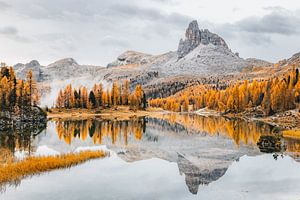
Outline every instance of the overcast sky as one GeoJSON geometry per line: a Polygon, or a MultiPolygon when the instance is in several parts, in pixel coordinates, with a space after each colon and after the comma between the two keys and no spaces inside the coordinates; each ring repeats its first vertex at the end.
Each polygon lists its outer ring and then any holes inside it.
{"type": "Polygon", "coordinates": [[[154,54],[158,54],[177,49],[179,40],[184,34],[189,22],[194,19],[198,20],[199,28],[207,28],[223,37],[234,52],[239,52],[241,57],[255,57],[273,61],[289,57],[293,54],[300,51],[300,0],[295,0],[0,0],[0,61],[12,64],[19,62],[28,62],[34,59],[38,60],[41,64],[46,65],[56,60],[67,57],[72,57],[81,64],[105,65],[126,50],[134,50],[154,54]]]}

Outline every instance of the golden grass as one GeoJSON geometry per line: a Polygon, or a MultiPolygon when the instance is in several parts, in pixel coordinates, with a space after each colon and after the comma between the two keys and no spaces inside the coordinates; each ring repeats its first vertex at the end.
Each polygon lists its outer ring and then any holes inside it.
{"type": "Polygon", "coordinates": [[[299,138],[300,140],[300,129],[295,129],[293,130],[286,130],[282,132],[282,133],[284,137],[295,138],[299,138]]]}
{"type": "Polygon", "coordinates": [[[103,151],[83,151],[78,153],[71,153],[60,155],[54,156],[32,157],[28,157],[21,161],[8,163],[6,164],[0,165],[0,184],[10,183],[19,181],[23,178],[44,172],[56,169],[68,168],[82,163],[89,160],[104,157],[108,154],[103,151]]]}

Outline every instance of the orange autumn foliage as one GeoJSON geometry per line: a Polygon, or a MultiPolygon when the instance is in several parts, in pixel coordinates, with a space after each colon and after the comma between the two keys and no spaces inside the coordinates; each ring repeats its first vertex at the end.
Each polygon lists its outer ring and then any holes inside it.
{"type": "Polygon", "coordinates": [[[135,109],[144,109],[146,106],[146,98],[143,90],[141,85],[137,85],[134,91],[130,95],[130,84],[127,79],[124,83],[119,85],[118,82],[113,82],[111,90],[110,91],[108,87],[105,92],[102,84],[94,84],[93,88],[89,92],[86,87],[81,87],[77,89],[73,88],[71,84],[67,85],[65,89],[59,91],[56,101],[56,108],[64,108],[68,109],[75,108],[86,108],[90,109],[99,108],[108,108],[115,107],[119,105],[126,105],[130,106],[135,109]]]}
{"type": "Polygon", "coordinates": [[[153,99],[149,101],[150,106],[155,107],[160,107],[167,110],[176,111],[188,111],[188,106],[191,105],[195,111],[196,110],[207,107],[207,108],[223,112],[228,112],[237,113],[245,111],[248,108],[252,108],[260,106],[267,116],[279,112],[294,109],[300,102],[300,89],[299,70],[295,69],[282,78],[276,77],[265,80],[256,81],[256,80],[251,81],[246,80],[242,82],[238,82],[234,84],[230,84],[225,88],[219,88],[218,85],[199,85],[190,87],[183,90],[170,97],[164,98],[153,99]]]}

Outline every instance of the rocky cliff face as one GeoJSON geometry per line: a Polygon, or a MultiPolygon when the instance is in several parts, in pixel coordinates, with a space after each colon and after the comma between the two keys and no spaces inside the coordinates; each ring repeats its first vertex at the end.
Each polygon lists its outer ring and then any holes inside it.
{"type": "Polygon", "coordinates": [[[223,38],[222,38],[216,34],[212,33],[208,30],[207,29],[201,30],[199,29],[198,24],[196,20],[193,20],[189,25],[186,31],[185,36],[186,37],[183,41],[183,39],[180,40],[177,52],[179,60],[181,58],[182,58],[193,50],[201,44],[205,45],[212,44],[216,46],[220,46],[224,47],[228,49],[228,47],[226,43],[223,38]]]}

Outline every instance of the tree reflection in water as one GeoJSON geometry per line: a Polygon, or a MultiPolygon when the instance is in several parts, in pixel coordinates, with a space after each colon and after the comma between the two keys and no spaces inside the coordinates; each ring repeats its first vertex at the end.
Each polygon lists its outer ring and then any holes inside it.
{"type": "Polygon", "coordinates": [[[88,137],[92,138],[94,144],[102,144],[104,138],[109,138],[112,144],[116,144],[116,140],[123,139],[124,144],[127,145],[128,143],[128,135],[134,135],[134,137],[137,141],[141,140],[146,128],[146,122],[145,118],[138,118],[136,119],[119,121],[115,120],[95,120],[91,119],[85,120],[69,121],[59,120],[55,121],[56,125],[56,129],[58,136],[59,140],[64,140],[67,144],[71,144],[73,139],[79,138],[84,142],[88,137]]]}
{"type": "Polygon", "coordinates": [[[159,118],[169,123],[169,126],[178,127],[178,129],[185,129],[190,133],[194,132],[208,135],[209,136],[223,136],[231,138],[238,147],[242,143],[246,145],[256,145],[262,135],[273,135],[273,131],[274,127],[264,123],[254,122],[249,122],[244,120],[238,119],[234,120],[222,117],[206,117],[198,115],[192,114],[181,114],[175,113],[163,115],[159,118]]]}
{"type": "Polygon", "coordinates": [[[31,155],[32,152],[34,152],[35,148],[32,142],[42,131],[46,129],[46,124],[37,124],[33,126],[26,126],[26,124],[22,124],[22,125],[15,127],[16,126],[11,127],[7,127],[5,130],[1,130],[0,133],[0,164],[7,163],[5,162],[13,161],[15,152],[23,152],[27,155],[31,155]]]}
{"type": "MultiPolygon", "coordinates": [[[[246,145],[255,145],[258,143],[261,136],[272,135],[272,126],[262,123],[247,122],[243,120],[231,120],[221,117],[205,117],[197,115],[177,114],[178,113],[163,115],[159,118],[147,118],[151,123],[160,124],[162,125],[161,129],[163,131],[167,129],[177,132],[185,130],[188,134],[195,133],[211,136],[222,136],[231,138],[238,147],[242,143],[246,145]]],[[[115,144],[118,139],[123,138],[125,146],[128,144],[128,135],[134,135],[137,141],[141,140],[145,132],[146,124],[146,118],[138,118],[133,120],[116,121],[108,120],[92,120],[94,119],[72,121],[56,120],[56,129],[59,139],[64,141],[68,144],[70,144],[74,138],[80,138],[83,142],[89,137],[93,139],[94,144],[102,144],[104,137],[111,139],[111,143],[115,144]]]]}

